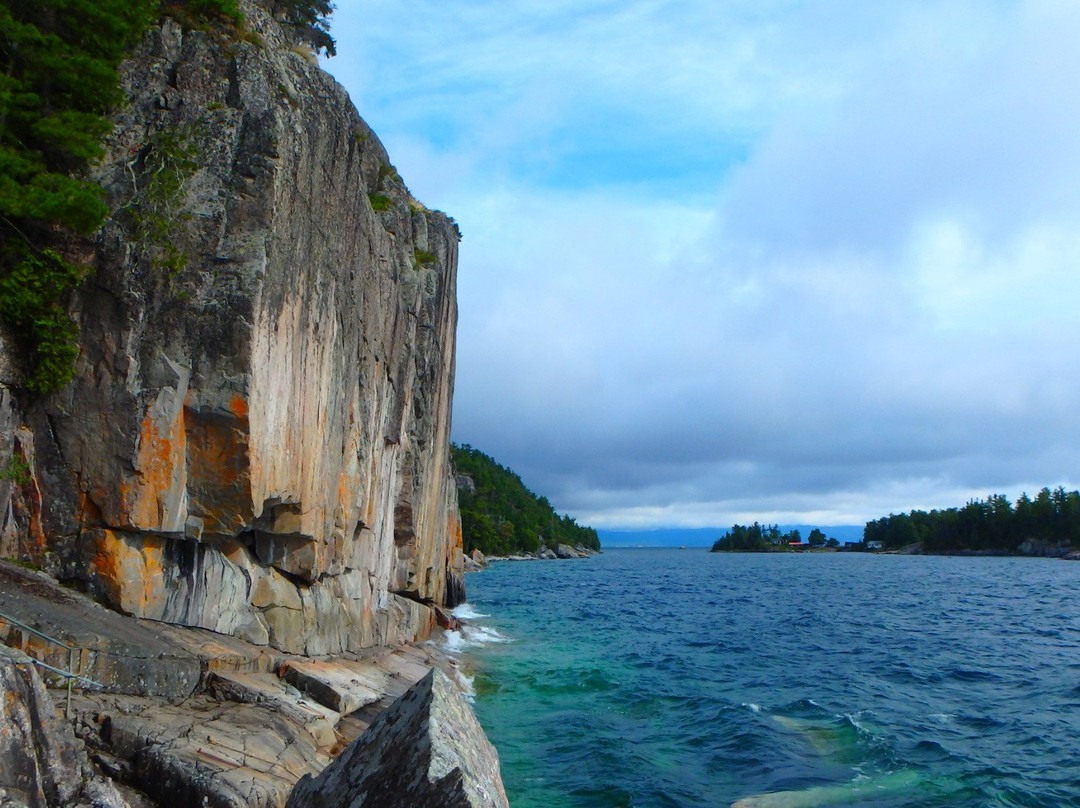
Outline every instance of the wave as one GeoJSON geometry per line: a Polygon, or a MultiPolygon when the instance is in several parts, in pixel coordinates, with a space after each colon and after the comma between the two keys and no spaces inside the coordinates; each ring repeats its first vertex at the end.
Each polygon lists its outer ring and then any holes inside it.
{"type": "Polygon", "coordinates": [[[455,618],[467,620],[472,619],[479,619],[491,616],[489,615],[480,613],[469,603],[465,602],[454,608],[451,613],[455,618]]]}
{"type": "Polygon", "coordinates": [[[444,632],[442,642],[443,651],[453,655],[458,655],[471,648],[485,645],[507,643],[513,642],[513,638],[503,635],[496,630],[486,626],[463,625],[458,629],[444,632]]]}

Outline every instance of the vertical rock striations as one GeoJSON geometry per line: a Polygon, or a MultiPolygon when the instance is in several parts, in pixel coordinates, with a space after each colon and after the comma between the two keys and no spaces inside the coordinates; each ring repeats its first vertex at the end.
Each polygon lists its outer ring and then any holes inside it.
{"type": "Polygon", "coordinates": [[[342,88],[308,59],[260,5],[243,4],[252,35],[229,41],[223,33],[189,31],[169,20],[150,32],[123,72],[129,105],[120,112],[98,175],[114,212],[93,244],[81,245],[94,267],[74,302],[83,347],[75,380],[60,393],[38,402],[18,395],[17,372],[0,361],[0,467],[11,470],[0,483],[0,554],[44,565],[60,577],[79,580],[101,599],[128,614],[224,632],[294,653],[327,654],[424,637],[433,623],[432,607],[462,598],[462,542],[448,454],[456,319],[455,287],[458,231],[452,220],[415,202],[342,88]]]}

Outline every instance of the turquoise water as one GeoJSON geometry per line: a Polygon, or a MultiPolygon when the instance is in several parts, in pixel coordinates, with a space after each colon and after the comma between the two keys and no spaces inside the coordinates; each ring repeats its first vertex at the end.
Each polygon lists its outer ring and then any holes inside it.
{"type": "Polygon", "coordinates": [[[462,665],[473,672],[477,713],[500,755],[512,808],[632,806],[880,806],[1080,806],[1080,564],[1044,559],[911,557],[849,554],[728,555],[695,550],[613,550],[585,561],[504,562],[468,577],[469,607],[481,614],[463,631],[462,665]]]}

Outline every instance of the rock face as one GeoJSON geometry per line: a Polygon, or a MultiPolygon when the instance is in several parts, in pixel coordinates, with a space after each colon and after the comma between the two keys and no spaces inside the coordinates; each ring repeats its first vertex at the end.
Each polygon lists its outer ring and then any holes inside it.
{"type": "Polygon", "coordinates": [[[36,563],[127,614],[225,633],[292,653],[329,654],[423,638],[434,624],[432,605],[453,605],[464,597],[460,527],[449,460],[450,410],[453,386],[458,231],[452,220],[415,202],[392,168],[386,152],[335,81],[304,57],[263,7],[246,1],[242,11],[255,36],[229,41],[224,34],[184,30],[171,20],[150,32],[122,75],[130,104],[119,113],[104,162],[96,170],[114,213],[93,242],[71,247],[95,267],[72,304],[82,332],[76,379],[59,393],[37,401],[18,393],[16,371],[0,360],[0,470],[0,556],[36,563]]]}
{"type": "Polygon", "coordinates": [[[0,804],[41,808],[56,806],[95,806],[99,808],[126,808],[127,804],[110,782],[94,773],[81,743],[77,742],[70,726],[60,717],[31,660],[19,651],[0,645],[0,682],[4,695],[0,709],[0,804]]]}
{"type": "Polygon", "coordinates": [[[314,805],[332,805],[344,808],[509,808],[501,783],[497,754],[480,729],[470,709],[445,674],[435,668],[383,714],[317,777],[306,776],[295,786],[286,808],[303,808],[314,805]]]}

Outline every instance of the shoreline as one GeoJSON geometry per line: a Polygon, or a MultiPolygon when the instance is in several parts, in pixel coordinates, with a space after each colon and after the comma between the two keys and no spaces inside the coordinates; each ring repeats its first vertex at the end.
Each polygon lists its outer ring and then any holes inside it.
{"type": "MultiPolygon", "coordinates": [[[[79,763],[75,770],[95,773],[124,792],[126,801],[101,803],[113,808],[176,804],[177,794],[188,804],[284,805],[300,780],[320,775],[357,744],[387,744],[386,737],[369,738],[367,731],[391,710],[410,709],[423,737],[397,737],[396,744],[410,747],[413,761],[422,760],[422,748],[438,740],[456,758],[481,760],[488,771],[493,756],[486,734],[472,721],[468,678],[442,640],[444,629],[436,627],[427,638],[395,646],[377,646],[356,653],[315,656],[291,654],[206,630],[140,619],[107,610],[85,596],[64,588],[51,577],[0,562],[6,575],[0,577],[0,643],[15,655],[6,665],[28,683],[18,691],[39,695],[23,699],[15,712],[69,714],[50,732],[63,734],[79,763]],[[40,668],[42,661],[61,671],[68,667],[85,679],[68,698],[61,676],[40,668]],[[438,712],[453,715],[460,732],[440,739],[438,712]],[[58,652],[29,629],[56,637],[58,652]],[[415,717],[429,709],[433,718],[415,717]]],[[[15,765],[3,764],[5,788],[15,765]]],[[[51,761],[34,761],[39,772],[51,769],[51,761]]],[[[18,727],[18,720],[8,728],[0,715],[0,731],[18,727]]],[[[63,774],[73,782],[83,776],[63,774]]]]}

